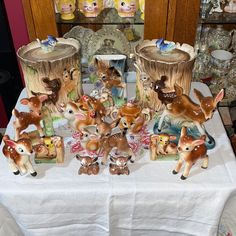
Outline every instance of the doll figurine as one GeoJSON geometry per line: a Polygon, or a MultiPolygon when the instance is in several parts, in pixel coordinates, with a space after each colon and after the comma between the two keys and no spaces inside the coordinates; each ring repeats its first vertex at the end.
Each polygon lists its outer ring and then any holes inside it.
{"type": "Polygon", "coordinates": [[[76,158],[81,162],[81,166],[78,173],[79,175],[83,174],[92,175],[97,175],[99,172],[99,163],[97,162],[98,158],[99,157],[94,158],[87,156],[81,156],[78,154],[77,153],[76,158]]]}
{"type": "Polygon", "coordinates": [[[97,17],[100,12],[102,11],[103,7],[103,0],[79,0],[79,8],[82,13],[87,17],[97,17]]]}
{"type": "Polygon", "coordinates": [[[5,144],[3,147],[3,153],[5,156],[9,161],[10,170],[16,175],[23,174],[27,174],[25,173],[30,172],[31,175],[35,177],[37,173],[34,169],[30,161],[30,156],[33,152],[33,150],[32,145],[30,140],[25,138],[22,138],[16,141],[10,139],[8,135],[4,135],[3,140],[5,144]]]}
{"type": "Polygon", "coordinates": [[[172,173],[177,174],[180,170],[183,164],[184,161],[185,163],[184,173],[181,175],[181,179],[184,180],[187,178],[192,167],[198,159],[203,159],[202,169],[206,169],[208,166],[208,160],[207,149],[204,143],[205,141],[206,136],[204,135],[199,138],[200,139],[195,139],[191,136],[187,134],[187,128],[182,126],[180,138],[178,144],[178,148],[177,148],[179,156],[179,160],[175,168],[172,173]]]}
{"type": "Polygon", "coordinates": [[[137,12],[138,6],[138,1],[136,0],[114,0],[115,4],[115,8],[116,8],[120,17],[134,17],[136,10],[137,12]]]}
{"type": "Polygon", "coordinates": [[[59,12],[60,12],[61,16],[61,19],[64,20],[73,20],[75,17],[74,13],[75,9],[76,0],[59,0],[58,3],[57,7],[59,12]]]}
{"type": "Polygon", "coordinates": [[[130,172],[128,166],[127,167],[127,163],[131,158],[131,156],[123,157],[125,156],[120,156],[118,157],[111,157],[110,160],[114,163],[110,163],[109,168],[110,174],[115,175],[125,175],[123,174],[129,175],[130,172]]]}

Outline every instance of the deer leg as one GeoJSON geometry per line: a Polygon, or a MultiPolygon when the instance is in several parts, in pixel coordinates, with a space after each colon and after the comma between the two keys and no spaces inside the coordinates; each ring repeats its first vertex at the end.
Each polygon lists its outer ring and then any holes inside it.
{"type": "Polygon", "coordinates": [[[106,164],[108,157],[109,154],[112,148],[110,148],[106,150],[105,149],[104,154],[101,164],[104,165],[106,164]]]}
{"type": "Polygon", "coordinates": [[[11,158],[9,161],[9,165],[10,169],[13,173],[13,174],[17,175],[20,174],[20,171],[19,171],[17,166],[13,160],[11,158]]]}
{"type": "Polygon", "coordinates": [[[20,164],[19,167],[20,171],[23,175],[27,173],[27,170],[24,164],[20,164]]]}
{"type": "Polygon", "coordinates": [[[180,158],[178,161],[178,162],[175,168],[172,172],[173,174],[177,174],[180,170],[182,166],[183,162],[184,161],[180,158]]]}
{"type": "Polygon", "coordinates": [[[130,147],[128,153],[131,157],[130,162],[133,163],[134,163],[135,160],[135,156],[131,148],[130,147]]]}
{"type": "Polygon", "coordinates": [[[158,128],[158,132],[161,132],[161,127],[162,129],[163,122],[165,118],[168,114],[168,111],[166,110],[164,110],[159,121],[158,128]]]}
{"type": "Polygon", "coordinates": [[[208,165],[209,158],[207,154],[203,159],[203,163],[201,167],[201,168],[206,169],[207,169],[208,165]]]}
{"type": "Polygon", "coordinates": [[[27,169],[30,173],[31,175],[35,177],[37,174],[37,173],[33,167],[30,161],[29,161],[25,163],[25,165],[27,169]]]}
{"type": "Polygon", "coordinates": [[[183,180],[187,179],[188,176],[191,168],[193,164],[192,162],[186,162],[186,163],[183,175],[181,177],[182,181],[183,180]]]}

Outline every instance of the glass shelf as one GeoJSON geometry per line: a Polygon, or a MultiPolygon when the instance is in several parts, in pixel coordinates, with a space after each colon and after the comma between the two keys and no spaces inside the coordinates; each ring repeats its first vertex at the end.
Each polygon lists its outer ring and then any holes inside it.
{"type": "Polygon", "coordinates": [[[140,16],[141,15],[140,11],[136,12],[135,16],[130,18],[123,18],[119,16],[116,9],[114,8],[105,8],[97,17],[93,18],[86,17],[79,11],[77,11],[75,15],[75,19],[71,20],[62,20],[59,13],[56,14],[56,23],[59,24],[81,25],[92,25],[90,24],[97,25],[113,25],[126,24],[139,25],[143,25],[144,23],[140,16]]]}
{"type": "Polygon", "coordinates": [[[207,16],[205,19],[200,19],[200,24],[236,24],[236,13],[229,13],[225,12],[221,13],[216,13],[216,12],[212,14],[207,16]]]}

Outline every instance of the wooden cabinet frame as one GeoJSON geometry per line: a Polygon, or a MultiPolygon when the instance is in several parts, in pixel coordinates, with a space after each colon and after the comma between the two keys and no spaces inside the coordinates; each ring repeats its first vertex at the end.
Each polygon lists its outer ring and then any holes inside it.
{"type": "MultiPolygon", "coordinates": [[[[164,38],[173,41],[182,43],[184,42],[193,45],[195,40],[196,27],[199,15],[200,4],[200,0],[145,0],[145,11],[144,34],[144,39],[164,38]]],[[[43,39],[49,34],[58,36],[58,32],[55,17],[53,0],[22,0],[26,21],[30,40],[32,41],[36,39],[36,38],[43,39]]]]}

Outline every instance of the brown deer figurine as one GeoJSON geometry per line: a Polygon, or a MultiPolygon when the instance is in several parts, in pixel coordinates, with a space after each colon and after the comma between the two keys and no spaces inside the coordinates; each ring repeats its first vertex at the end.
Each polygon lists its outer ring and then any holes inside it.
{"type": "Polygon", "coordinates": [[[92,175],[97,175],[99,172],[99,163],[97,162],[98,158],[99,157],[94,158],[87,156],[81,156],[77,154],[76,157],[81,163],[81,166],[78,173],[79,175],[83,174],[92,175]]]}
{"type": "Polygon", "coordinates": [[[121,156],[117,157],[111,157],[110,160],[114,163],[110,163],[109,168],[109,170],[110,174],[115,175],[122,175],[124,174],[129,175],[130,172],[128,166],[127,167],[127,163],[131,158],[131,156],[123,157],[125,156],[121,156]]]}
{"type": "Polygon", "coordinates": [[[15,136],[15,140],[18,140],[20,136],[21,131],[25,130],[28,126],[32,124],[35,125],[40,134],[40,136],[44,136],[43,130],[40,124],[40,120],[42,119],[41,112],[42,105],[43,103],[48,97],[47,95],[40,95],[38,96],[34,96],[30,98],[24,98],[20,100],[21,104],[26,105],[28,105],[30,112],[20,112],[16,109],[14,108],[12,112],[12,113],[15,117],[16,118],[13,124],[16,133],[15,136]]]}
{"type": "MultiPolygon", "coordinates": [[[[194,123],[198,129],[201,135],[206,135],[206,133],[205,129],[203,125],[207,120],[211,119],[216,108],[218,103],[219,102],[223,99],[224,95],[224,91],[223,89],[214,97],[209,96],[205,97],[203,96],[201,92],[196,89],[194,89],[195,96],[197,97],[200,103],[199,105],[193,102],[187,95],[183,94],[183,89],[176,84],[175,86],[176,96],[171,103],[166,106],[166,108],[162,114],[158,125],[158,132],[161,132],[161,129],[163,124],[164,118],[168,115],[172,116],[175,118],[182,118],[183,120],[190,121],[194,123]]],[[[210,142],[208,137],[208,135],[206,140],[210,142]]]]}
{"type": "Polygon", "coordinates": [[[185,166],[184,171],[181,177],[182,180],[185,180],[188,176],[192,166],[193,166],[198,159],[203,159],[202,169],[206,169],[208,166],[208,160],[207,149],[204,142],[205,142],[206,135],[201,136],[199,139],[194,139],[191,135],[187,135],[187,131],[186,127],[182,127],[181,132],[180,138],[178,144],[178,148],[179,160],[175,168],[172,173],[177,174],[180,170],[183,164],[183,162],[185,162],[185,166]]]}
{"type": "Polygon", "coordinates": [[[5,156],[9,161],[9,165],[12,172],[16,175],[20,174],[26,174],[28,170],[29,171],[31,175],[35,177],[37,173],[34,169],[30,161],[30,156],[33,152],[31,141],[28,139],[23,138],[16,141],[11,140],[8,135],[4,135],[3,140],[5,144],[3,147],[3,153],[5,156]]]}

